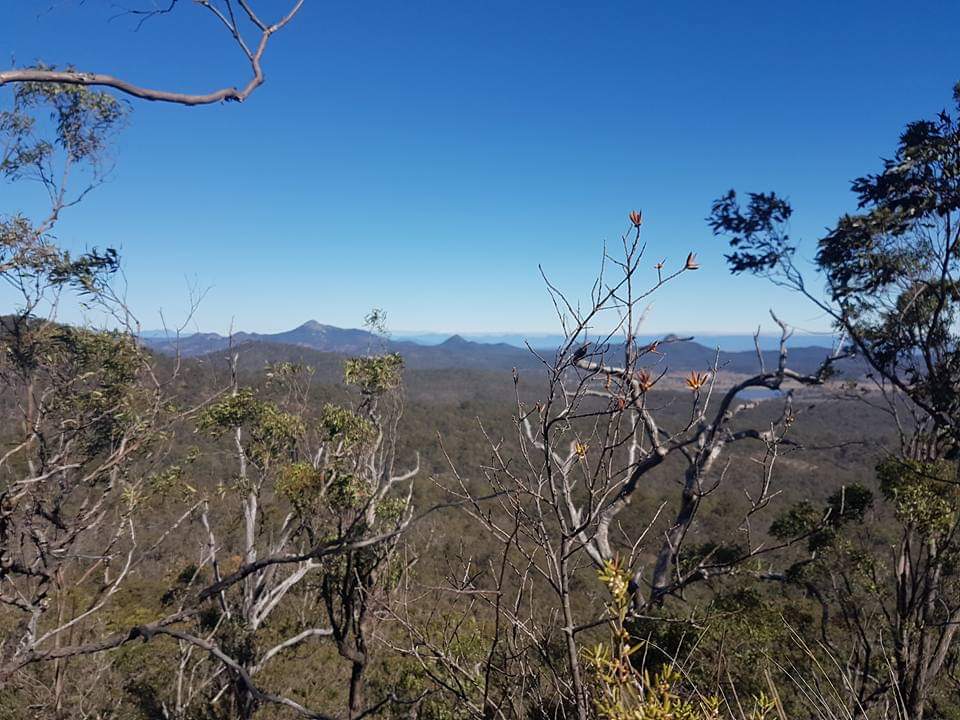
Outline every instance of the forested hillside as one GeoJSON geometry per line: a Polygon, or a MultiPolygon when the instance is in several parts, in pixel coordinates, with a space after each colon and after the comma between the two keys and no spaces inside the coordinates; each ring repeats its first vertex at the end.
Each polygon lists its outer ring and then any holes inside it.
{"type": "MultiPolygon", "coordinates": [[[[415,645],[400,653],[389,650],[411,642],[410,634],[468,620],[474,642],[483,643],[484,624],[497,621],[490,605],[472,603],[467,618],[462,618],[464,597],[463,572],[484,574],[503,552],[500,542],[474,520],[463,503],[464,488],[480,499],[498,492],[487,475],[495,465],[521,462],[522,444],[516,434],[517,398],[530,405],[547,390],[546,372],[535,367],[520,374],[516,387],[510,372],[452,369],[402,371],[404,412],[395,432],[397,465],[421,469],[409,485],[411,522],[403,535],[403,583],[377,602],[379,652],[365,671],[366,680],[382,697],[390,697],[397,662],[418,694],[431,675],[410,662],[415,645]],[[403,630],[416,615],[417,628],[403,630]]],[[[171,613],[177,596],[213,578],[200,570],[210,543],[208,528],[218,528],[217,543],[224,555],[222,574],[243,560],[227,548],[243,549],[243,512],[233,505],[241,480],[230,435],[217,439],[200,432],[205,420],[175,420],[163,447],[163,458],[139,488],[137,545],[145,549],[94,627],[106,633],[171,613]],[[164,537],[174,530],[174,543],[164,537]]],[[[795,421],[778,463],[772,506],[754,519],[762,542],[776,542],[766,534],[773,520],[803,500],[825,505],[838,488],[862,486],[877,490],[872,470],[892,432],[884,413],[864,407],[839,384],[799,396],[792,410],[795,421]]],[[[278,345],[244,344],[229,353],[184,360],[165,392],[170,406],[186,406],[197,398],[208,398],[212,408],[231,409],[224,388],[248,388],[257,401],[278,402],[279,375],[304,372],[312,379],[295,404],[306,428],[325,423],[329,405],[352,407],[362,404],[363,391],[342,381],[346,357],[278,345]]],[[[759,588],[751,593],[710,582],[711,592],[693,591],[676,615],[689,633],[716,632],[716,640],[701,639],[701,657],[690,658],[687,673],[715,662],[729,623],[767,623],[768,639],[722,649],[724,660],[748,693],[765,691],[741,665],[741,653],[777,653],[791,631],[777,616],[783,588],[759,588]],[[710,609],[718,602],[733,603],[723,614],[710,609]]],[[[170,694],[170,669],[179,667],[186,657],[134,644],[95,669],[96,677],[72,689],[94,705],[116,703],[119,712],[152,715],[156,704],[202,705],[210,696],[178,698],[170,694]]],[[[745,495],[764,484],[766,443],[758,439],[736,447],[724,458],[726,481],[707,497],[687,540],[690,547],[742,547],[743,529],[729,523],[751,509],[745,495]]],[[[306,706],[336,708],[348,702],[348,662],[320,642],[274,659],[262,677],[306,706]],[[282,679],[303,677],[318,674],[312,682],[282,679]]],[[[619,520],[626,539],[652,522],[651,539],[666,531],[679,507],[684,464],[676,457],[646,476],[629,509],[619,520]]],[[[573,568],[573,604],[580,617],[603,617],[606,594],[590,565],[573,568]]],[[[666,433],[679,432],[689,421],[690,391],[652,391],[648,399],[666,433]]],[[[755,400],[739,422],[745,427],[766,427],[780,423],[784,399],[755,400]]],[[[281,641],[284,627],[299,622],[283,613],[249,636],[257,648],[281,641]]],[[[322,598],[307,586],[297,592],[299,612],[326,619],[322,598]]],[[[804,628],[816,628],[816,607],[800,588],[791,592],[792,611],[805,613],[804,628]]],[[[636,548],[614,539],[619,554],[637,551],[635,561],[646,565],[654,561],[655,540],[636,548]]],[[[27,687],[12,686],[7,691],[7,713],[15,717],[27,687]]],[[[149,359],[159,376],[174,374],[173,359],[158,355],[149,359]]],[[[263,509],[285,506],[285,497],[263,488],[263,509]]],[[[757,568],[784,570],[790,566],[788,555],[757,568]]],[[[585,631],[588,638],[604,638],[603,626],[585,631]]],[[[669,634],[658,642],[685,642],[682,635],[669,634]]],[[[441,698],[420,701],[439,712],[441,698]]],[[[16,406],[5,402],[4,413],[16,415],[16,406]]],[[[777,682],[791,683],[789,674],[778,674],[777,682]]],[[[142,459],[129,472],[144,473],[142,459]]],[[[94,533],[88,552],[100,541],[94,533]]],[[[531,578],[535,588],[546,580],[531,578]]]]}

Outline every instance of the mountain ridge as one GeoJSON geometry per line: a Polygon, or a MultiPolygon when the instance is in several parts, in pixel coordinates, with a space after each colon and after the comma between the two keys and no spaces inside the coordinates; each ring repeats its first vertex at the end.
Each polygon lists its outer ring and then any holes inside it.
{"type": "MultiPolygon", "coordinates": [[[[199,333],[179,338],[141,337],[144,344],[153,350],[167,355],[178,353],[185,357],[199,357],[220,353],[228,348],[256,344],[277,347],[265,354],[285,357],[291,354],[291,348],[303,348],[319,352],[345,356],[377,352],[398,352],[404,357],[406,365],[413,369],[453,369],[458,368],[504,370],[542,367],[542,361],[528,350],[505,343],[483,343],[466,339],[455,333],[439,344],[424,345],[408,340],[391,340],[361,329],[337,327],[310,320],[292,329],[277,333],[234,333],[232,337],[211,333],[199,333]]],[[[752,374],[760,370],[756,351],[720,351],[692,340],[672,341],[678,336],[670,334],[662,337],[672,339],[647,357],[645,365],[668,369],[673,372],[703,371],[718,362],[725,372],[752,374]]],[[[813,373],[830,351],[823,346],[791,347],[789,357],[789,366],[800,373],[813,373]]],[[[610,345],[606,350],[607,362],[615,363],[623,353],[622,345],[610,345]]],[[[762,350],[763,361],[767,368],[777,367],[778,351],[762,350]]],[[[848,360],[840,364],[841,369],[860,374],[860,363],[848,360]]],[[[555,347],[540,351],[546,357],[553,357],[555,347]]]]}

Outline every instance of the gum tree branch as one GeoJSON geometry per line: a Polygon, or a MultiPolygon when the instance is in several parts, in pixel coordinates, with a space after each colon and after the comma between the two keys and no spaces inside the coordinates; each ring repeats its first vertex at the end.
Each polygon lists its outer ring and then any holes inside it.
{"type": "Polygon", "coordinates": [[[198,0],[198,4],[209,11],[226,27],[249,62],[251,75],[246,84],[240,88],[235,86],[225,87],[205,93],[187,93],[141,86],[123,78],[104,73],[42,68],[28,68],[14,69],[0,72],[0,86],[19,83],[37,83],[105,87],[142,100],[192,106],[208,105],[223,102],[244,102],[265,80],[262,61],[271,37],[290,23],[302,8],[306,0],[297,0],[286,14],[272,24],[266,24],[254,13],[248,2],[241,3],[246,15],[259,31],[259,38],[254,50],[246,41],[232,7],[232,0],[225,0],[226,11],[219,10],[210,0],[198,0]]]}

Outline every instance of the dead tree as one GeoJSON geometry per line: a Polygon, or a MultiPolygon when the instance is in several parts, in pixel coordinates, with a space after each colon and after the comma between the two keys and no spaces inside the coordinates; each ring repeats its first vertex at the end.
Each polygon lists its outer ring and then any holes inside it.
{"type": "Polygon", "coordinates": [[[784,548],[800,538],[773,543],[753,525],[775,495],[774,465],[794,419],[789,391],[779,420],[762,428],[742,427],[755,403],[738,399],[749,388],[778,391],[789,385],[822,385],[842,351],[830,353],[815,374],[800,374],[787,366],[788,327],[784,323],[776,366],[767,368],[758,347],[759,373],[723,388],[719,361],[682,379],[690,411],[672,427],[659,416],[670,395],[659,390],[668,383],[669,345],[681,339],[670,336],[652,343],[638,341],[646,301],[659,287],[699,268],[693,253],[672,272],[661,262],[654,264],[655,278],[648,284],[640,283],[646,245],[641,240],[642,216],[632,212],[630,229],[622,238],[622,256],[615,258],[605,252],[602,268],[584,309],[546,280],[567,340],[552,357],[540,355],[546,389],[529,400],[517,372],[516,450],[489,434],[492,455],[480,488],[489,487],[495,499],[487,504],[476,499],[484,493],[451,462],[456,479],[453,491],[483,532],[504,548],[499,561],[463,574],[447,591],[461,594],[492,611],[496,628],[511,628],[517,641],[505,655],[513,658],[508,669],[496,647],[513,641],[494,636],[487,661],[495,668],[472,686],[464,678],[464,666],[444,656],[440,640],[429,640],[408,620],[413,655],[438,678],[446,691],[468,698],[463,688],[475,688],[468,706],[479,716],[516,716],[509,692],[497,692],[487,684],[522,685],[543,671],[525,672],[516,659],[522,646],[542,657],[558,632],[564,655],[552,681],[552,702],[561,715],[589,716],[589,702],[581,659],[582,634],[606,622],[603,603],[591,603],[579,585],[586,570],[605,571],[614,563],[629,569],[633,617],[641,617],[699,581],[733,573],[745,563],[784,548]],[[685,544],[704,501],[727,479],[723,455],[732,444],[748,441],[759,444],[759,472],[755,486],[743,486],[749,506],[729,534],[706,547],[688,548],[685,544]],[[643,484],[656,484],[662,497],[676,486],[677,498],[639,513],[626,513],[643,484]],[[531,611],[530,594],[536,592],[545,611],[531,611]],[[678,466],[682,477],[671,480],[678,466]]]}

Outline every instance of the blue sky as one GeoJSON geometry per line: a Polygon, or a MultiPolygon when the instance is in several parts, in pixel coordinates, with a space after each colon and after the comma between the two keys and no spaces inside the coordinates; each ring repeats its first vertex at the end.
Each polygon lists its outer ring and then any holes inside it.
{"type": "MultiPolygon", "coordinates": [[[[960,4],[879,2],[733,3],[308,2],[300,17],[275,39],[264,61],[268,82],[243,105],[191,108],[134,102],[130,127],[122,133],[112,180],[67,216],[57,231],[63,243],[121,247],[132,305],[146,328],[158,326],[160,308],[173,323],[185,312],[189,284],[210,288],[193,326],[222,333],[231,325],[263,333],[285,329],[309,319],[355,327],[371,306],[385,307],[395,330],[556,332],[557,323],[536,266],[541,263],[558,285],[582,297],[590,287],[603,241],[618,238],[630,209],[643,208],[651,263],[663,256],[677,264],[693,249],[704,268],[658,294],[646,331],[743,332],[765,324],[769,307],[802,328],[823,329],[826,321],[807,305],[759,280],[731,277],[704,221],[712,199],[728,189],[780,191],[795,203],[794,234],[812,240],[852,203],[848,181],[876,168],[906,122],[945,108],[960,73],[960,4]]],[[[138,31],[111,1],[18,0],[5,9],[0,51],[21,65],[38,60],[121,75],[141,84],[196,91],[245,82],[247,67],[218,27],[191,2],[138,31]]],[[[4,213],[27,200],[4,186],[4,213]]],[[[280,8],[282,0],[259,0],[262,8],[280,8]]]]}

